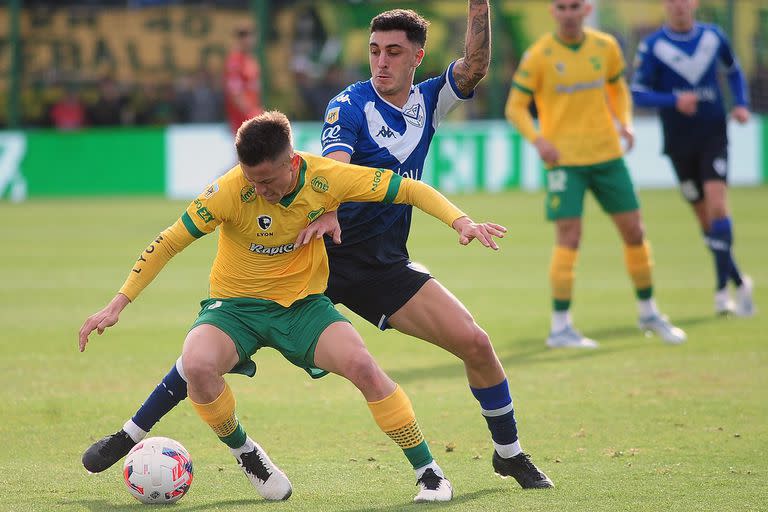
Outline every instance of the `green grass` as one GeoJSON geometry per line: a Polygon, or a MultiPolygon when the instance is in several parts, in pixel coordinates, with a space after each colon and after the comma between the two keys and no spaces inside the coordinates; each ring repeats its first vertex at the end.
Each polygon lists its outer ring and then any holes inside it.
{"type": "MultiPolygon", "coordinates": [[[[186,403],[174,410],[153,432],[180,440],[194,457],[195,477],[190,493],[173,510],[274,510],[341,511],[440,510],[611,511],[626,510],[703,511],[768,510],[768,289],[766,188],[732,190],[738,260],[757,282],[756,301],[764,310],[753,319],[724,319],[713,317],[713,266],[690,213],[675,191],[643,191],[644,218],[654,248],[657,298],[662,310],[688,331],[689,343],[676,348],[642,336],[635,327],[636,310],[617,235],[607,218],[589,202],[575,288],[574,314],[579,328],[602,343],[600,350],[588,352],[549,351],[543,347],[549,320],[548,266],[553,229],[543,221],[542,195],[521,193],[457,197],[457,202],[478,219],[494,220],[511,228],[500,253],[457,245],[454,232],[418,213],[410,242],[412,257],[422,262],[467,305],[491,336],[508,373],[515,400],[523,446],[556,483],[554,491],[528,492],[491,474],[489,434],[467,387],[461,364],[446,352],[391,331],[383,334],[354,317],[373,354],[410,395],[435,456],[455,484],[454,503],[432,507],[409,504],[415,492],[413,474],[401,453],[376,427],[360,394],[335,375],[314,382],[271,350],[259,353],[257,378],[230,377],[244,425],[291,477],[295,491],[289,502],[276,504],[260,501],[228,453],[186,403]]],[[[3,274],[0,289],[0,510],[142,510],[124,488],[118,466],[98,475],[87,475],[80,465],[81,452],[94,440],[118,428],[165,373],[179,353],[183,338],[206,291],[216,237],[207,237],[176,257],[138,301],[126,310],[119,325],[93,340],[85,354],[76,352],[76,333],[85,318],[111,299],[144,246],[179,214],[185,204],[152,199],[34,201],[19,205],[0,204],[3,274]]]]}

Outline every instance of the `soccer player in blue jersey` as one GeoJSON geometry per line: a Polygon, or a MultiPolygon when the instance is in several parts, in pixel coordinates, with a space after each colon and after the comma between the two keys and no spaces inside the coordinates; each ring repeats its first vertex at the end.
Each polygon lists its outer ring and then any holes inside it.
{"type": "MultiPolygon", "coordinates": [[[[448,350],[463,361],[470,387],[490,431],[494,449],[492,459],[493,470],[503,477],[513,476],[523,488],[552,488],[552,481],[534,465],[520,445],[512,401],[506,376],[486,332],[478,326],[465,306],[433,277],[409,260],[406,244],[411,218],[411,208],[398,205],[383,208],[360,203],[342,205],[337,214],[328,213],[314,221],[303,234],[304,240],[332,232],[327,244],[330,274],[326,295],[335,303],[339,302],[383,330],[390,327],[448,350]]],[[[351,85],[329,102],[322,131],[323,155],[342,162],[391,169],[403,176],[420,180],[430,141],[439,122],[462,101],[472,97],[474,89],[487,72],[490,60],[490,21],[488,0],[470,0],[464,56],[449,65],[442,75],[413,85],[414,73],[423,60],[428,22],[414,11],[397,9],[382,13],[371,20],[369,46],[371,79],[351,85]]],[[[113,464],[185,395],[186,385],[173,368],[124,429],[95,443],[84,455],[83,463],[91,472],[100,471],[113,464]],[[173,389],[172,397],[165,389],[173,389]]]]}
{"type": "Polygon", "coordinates": [[[632,95],[637,106],[659,108],[664,134],[664,152],[669,156],[679,180],[682,194],[691,204],[715,261],[716,275],[715,309],[718,314],[734,313],[740,316],[751,316],[755,310],[752,297],[753,281],[739,271],[732,250],[733,230],[727,202],[728,143],[727,138],[727,119],[717,74],[718,64],[724,65],[735,104],[730,114],[741,125],[749,120],[748,101],[744,76],[727,38],[718,26],[696,22],[695,17],[698,0],[664,0],[667,16],[667,24],[641,42],[637,53],[635,74],[632,86],[632,95]],[[736,303],[731,298],[727,285],[730,280],[736,287],[736,303]]]}

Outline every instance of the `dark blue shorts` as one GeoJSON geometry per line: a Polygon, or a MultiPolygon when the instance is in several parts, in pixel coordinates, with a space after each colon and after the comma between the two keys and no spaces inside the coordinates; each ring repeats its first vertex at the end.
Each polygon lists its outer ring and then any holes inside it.
{"type": "Polygon", "coordinates": [[[406,259],[390,263],[381,263],[363,262],[353,247],[340,250],[329,251],[330,277],[326,294],[334,304],[342,304],[369,322],[383,330],[390,328],[388,321],[389,317],[396,312],[417,293],[424,284],[432,278],[426,269],[406,259]]]}
{"type": "Polygon", "coordinates": [[[727,182],[728,166],[728,160],[727,139],[718,137],[711,140],[702,141],[694,151],[669,152],[669,156],[675,170],[680,186],[681,192],[685,199],[691,203],[696,203],[704,199],[703,184],[707,181],[720,181],[727,182]]]}

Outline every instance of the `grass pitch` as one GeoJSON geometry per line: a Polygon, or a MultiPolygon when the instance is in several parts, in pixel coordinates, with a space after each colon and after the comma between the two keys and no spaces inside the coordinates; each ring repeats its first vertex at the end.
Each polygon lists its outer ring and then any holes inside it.
{"type": "MultiPolygon", "coordinates": [[[[381,333],[353,316],[373,354],[410,395],[431,449],[455,486],[454,502],[438,506],[410,504],[415,491],[413,474],[401,452],[376,427],[361,396],[351,385],[334,375],[314,382],[272,350],[257,354],[257,377],[229,376],[243,424],[293,480],[294,494],[286,503],[266,503],[258,498],[225,448],[184,402],[152,431],[181,441],[192,455],[196,475],[190,491],[173,510],[376,511],[414,510],[637,511],[727,511],[768,510],[768,281],[767,188],[732,190],[738,262],[757,282],[756,302],[763,310],[753,319],[724,319],[713,316],[713,265],[689,211],[675,191],[641,192],[647,230],[654,247],[657,299],[663,311],[688,332],[690,342],[676,348],[642,336],[635,327],[636,311],[617,233],[592,202],[588,203],[583,244],[579,258],[573,310],[578,328],[601,343],[601,349],[588,352],[550,351],[543,346],[549,323],[548,265],[553,229],[544,220],[541,194],[514,193],[456,197],[457,203],[478,219],[493,220],[511,228],[500,253],[458,245],[453,231],[418,213],[410,242],[412,258],[423,263],[466,304],[490,335],[510,378],[524,448],[555,482],[556,490],[524,492],[511,480],[500,481],[491,471],[489,436],[458,361],[446,352],[392,331],[381,333]]],[[[125,491],[119,466],[98,475],[87,475],[80,464],[81,453],[92,441],[119,428],[172,365],[207,287],[207,276],[214,254],[215,236],[206,237],[175,258],[111,331],[93,338],[85,354],[77,353],[77,332],[84,319],[111,299],[145,244],[180,214],[185,203],[139,198],[106,200],[34,201],[19,205],[0,204],[3,227],[0,366],[0,510],[140,510],[142,506],[125,491]]]]}

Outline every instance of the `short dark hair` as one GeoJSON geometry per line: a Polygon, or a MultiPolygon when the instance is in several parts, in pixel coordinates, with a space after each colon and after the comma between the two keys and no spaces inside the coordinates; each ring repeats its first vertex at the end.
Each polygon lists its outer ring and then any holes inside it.
{"type": "Polygon", "coordinates": [[[376,16],[371,20],[370,27],[370,32],[383,31],[392,31],[401,30],[405,32],[407,39],[423,48],[426,43],[429,22],[413,10],[405,9],[393,9],[382,13],[376,16]]]}
{"type": "Polygon", "coordinates": [[[254,166],[266,161],[274,161],[286,151],[291,146],[291,127],[288,118],[281,112],[274,110],[265,112],[244,122],[237,131],[235,138],[235,146],[239,161],[247,166],[254,166]]]}

